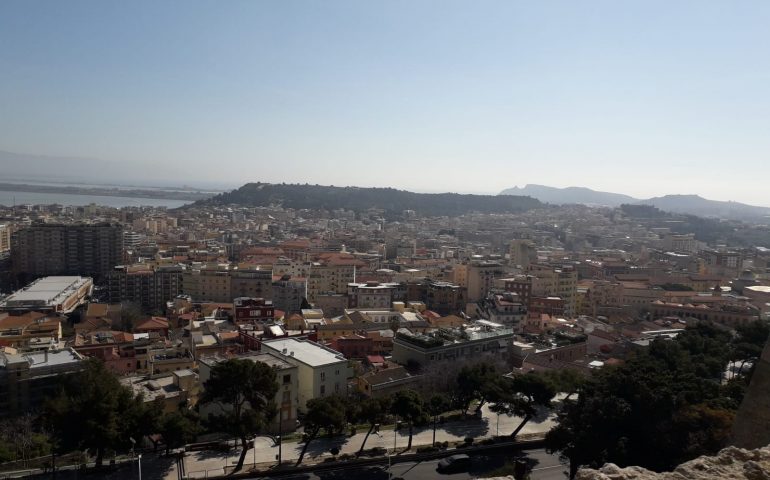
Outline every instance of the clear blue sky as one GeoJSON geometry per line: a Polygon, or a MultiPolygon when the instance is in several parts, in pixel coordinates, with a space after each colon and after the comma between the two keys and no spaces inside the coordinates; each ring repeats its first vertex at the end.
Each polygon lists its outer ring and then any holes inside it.
{"type": "Polygon", "coordinates": [[[66,1],[4,0],[0,2],[0,149],[24,153],[91,157],[141,166],[164,164],[185,180],[302,182],[340,185],[391,186],[421,191],[497,192],[509,186],[537,183],[558,186],[578,185],[646,197],[669,193],[698,193],[709,198],[770,205],[770,12],[768,1],[417,1],[66,1]]]}

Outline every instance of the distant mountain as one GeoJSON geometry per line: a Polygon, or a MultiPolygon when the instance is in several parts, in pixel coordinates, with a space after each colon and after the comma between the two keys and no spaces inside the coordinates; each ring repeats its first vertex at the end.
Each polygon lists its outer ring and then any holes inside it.
{"type": "Polygon", "coordinates": [[[500,213],[521,212],[543,206],[541,202],[529,197],[458,194],[452,193],[430,194],[416,193],[388,188],[369,188],[290,184],[249,183],[231,192],[224,193],[207,200],[197,202],[193,205],[209,204],[220,205],[235,204],[247,206],[262,206],[277,205],[297,209],[322,209],[333,210],[342,208],[357,211],[365,211],[371,209],[380,209],[391,215],[400,215],[406,210],[412,210],[420,214],[430,216],[454,216],[473,212],[486,213],[500,213]]]}
{"type": "Polygon", "coordinates": [[[627,195],[597,191],[583,187],[575,187],[559,188],[533,184],[527,184],[524,188],[515,187],[507,189],[501,192],[500,195],[511,195],[530,196],[543,202],[555,204],[576,204],[599,205],[614,207],[626,203],[637,203],[639,200],[627,195]]]}
{"type": "Polygon", "coordinates": [[[637,202],[641,204],[652,205],[662,210],[677,213],[683,213],[707,217],[713,217],[748,220],[755,220],[770,216],[770,208],[745,204],[737,202],[708,200],[697,195],[667,195],[637,202]]]}
{"type": "Polygon", "coordinates": [[[721,201],[709,200],[697,195],[669,195],[647,199],[638,199],[627,195],[596,191],[582,187],[557,188],[539,185],[527,185],[522,188],[515,187],[502,191],[499,195],[527,195],[546,203],[557,204],[572,204],[601,205],[616,207],[622,204],[628,204],[651,205],[664,211],[694,215],[705,217],[716,217],[737,220],[760,221],[767,221],[770,216],[770,208],[729,201],[721,201]]]}

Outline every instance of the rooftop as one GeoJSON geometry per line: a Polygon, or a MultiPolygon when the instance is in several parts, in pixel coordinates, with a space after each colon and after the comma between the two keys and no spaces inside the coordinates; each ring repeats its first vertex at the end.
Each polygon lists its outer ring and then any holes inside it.
{"type": "Polygon", "coordinates": [[[24,288],[10,295],[0,305],[10,308],[26,306],[43,306],[52,307],[63,302],[78,291],[82,287],[87,285],[92,282],[92,278],[76,276],[50,276],[36,280],[24,288]]]}
{"type": "Polygon", "coordinates": [[[267,341],[263,342],[263,345],[283,354],[283,355],[295,358],[299,361],[313,367],[333,364],[346,361],[345,357],[340,353],[307,340],[300,340],[290,338],[267,341]]]}
{"type": "Polygon", "coordinates": [[[62,350],[44,351],[14,354],[0,353],[0,367],[7,367],[8,365],[21,363],[25,362],[29,364],[29,368],[33,369],[71,364],[75,364],[81,362],[82,358],[78,353],[71,349],[64,349],[62,350]]]}

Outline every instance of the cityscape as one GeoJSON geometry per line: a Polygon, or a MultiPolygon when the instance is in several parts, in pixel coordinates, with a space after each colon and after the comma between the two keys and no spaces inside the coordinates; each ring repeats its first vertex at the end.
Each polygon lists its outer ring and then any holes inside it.
{"type": "Polygon", "coordinates": [[[767,193],[767,72],[770,10],[765,4],[508,2],[225,2],[34,2],[0,1],[0,135],[0,478],[383,480],[453,479],[582,480],[770,479],[770,198],[767,193]]]}

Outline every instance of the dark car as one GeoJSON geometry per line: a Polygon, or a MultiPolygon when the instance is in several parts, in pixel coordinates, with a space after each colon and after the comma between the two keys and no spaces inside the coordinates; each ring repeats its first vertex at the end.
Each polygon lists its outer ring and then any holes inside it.
{"type": "Polygon", "coordinates": [[[458,454],[442,459],[438,464],[437,470],[442,473],[457,472],[468,470],[471,464],[471,459],[468,455],[462,454],[458,454]]]}

